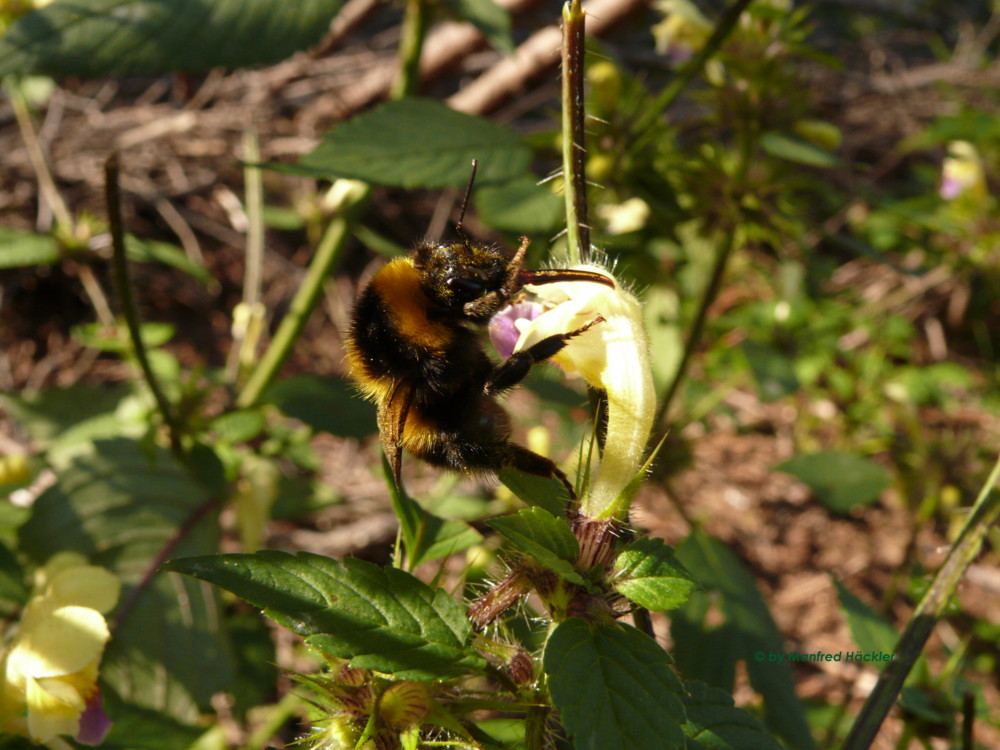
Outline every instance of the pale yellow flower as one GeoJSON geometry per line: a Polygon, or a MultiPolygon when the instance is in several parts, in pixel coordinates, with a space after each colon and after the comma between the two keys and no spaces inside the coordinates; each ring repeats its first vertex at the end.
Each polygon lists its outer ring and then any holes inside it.
{"type": "Polygon", "coordinates": [[[81,715],[96,696],[98,665],[110,633],[104,616],[117,602],[120,589],[118,578],[105,569],[87,564],[86,559],[75,553],[58,553],[36,573],[33,595],[24,611],[17,634],[0,662],[0,730],[29,736],[34,742],[44,743],[61,734],[79,735],[81,715]]]}
{"type": "Polygon", "coordinates": [[[675,63],[683,63],[692,57],[694,53],[703,46],[713,31],[712,25],[696,6],[687,0],[658,0],[654,5],[664,15],[664,19],[652,28],[657,51],[668,56],[675,63]]]}
{"type": "Polygon", "coordinates": [[[939,194],[944,200],[954,200],[963,194],[977,199],[984,197],[987,193],[986,181],[981,157],[975,146],[967,141],[954,141],[948,144],[948,154],[942,164],[942,176],[939,194]]]}
{"type": "MultiPolygon", "coordinates": [[[[652,428],[656,401],[650,365],[648,342],[642,320],[641,306],[633,295],[616,282],[614,289],[597,282],[569,281],[530,288],[545,310],[533,320],[525,324],[515,350],[522,350],[548,336],[577,329],[599,318],[604,320],[573,339],[553,360],[569,373],[579,373],[592,387],[605,391],[608,416],[604,452],[580,508],[584,516],[600,520],[620,519],[624,516],[631,498],[629,488],[632,481],[642,469],[646,446],[652,428]]],[[[595,272],[613,278],[609,270],[597,265],[578,265],[577,269],[595,272]]]]}

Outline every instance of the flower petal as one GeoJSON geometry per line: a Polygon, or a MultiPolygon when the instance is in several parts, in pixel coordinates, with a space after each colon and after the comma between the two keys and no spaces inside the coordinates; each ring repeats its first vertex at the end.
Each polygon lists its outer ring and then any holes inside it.
{"type": "Polygon", "coordinates": [[[110,634],[103,616],[94,609],[77,606],[67,606],[56,609],[50,616],[37,623],[30,629],[21,631],[8,657],[7,672],[9,677],[12,673],[35,678],[71,675],[82,670],[91,663],[99,660],[110,634]]]}

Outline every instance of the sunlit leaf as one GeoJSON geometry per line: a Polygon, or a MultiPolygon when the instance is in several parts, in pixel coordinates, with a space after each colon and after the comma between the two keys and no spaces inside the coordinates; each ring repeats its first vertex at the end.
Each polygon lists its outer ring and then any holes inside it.
{"type": "Polygon", "coordinates": [[[351,178],[378,184],[409,188],[421,187],[436,188],[465,186],[469,178],[472,159],[478,160],[477,182],[481,185],[507,181],[526,172],[530,159],[530,151],[516,132],[487,119],[458,112],[435,100],[411,98],[386,103],[344,123],[328,134],[316,149],[291,166],[272,165],[275,169],[324,178],[351,178]]]}
{"type": "Polygon", "coordinates": [[[349,558],[339,561],[308,553],[291,554],[264,550],[254,555],[241,554],[217,555],[172,560],[165,568],[214,583],[236,594],[280,624],[306,638],[308,643],[327,655],[350,659],[353,666],[369,668],[405,679],[426,680],[451,676],[484,667],[485,661],[467,645],[472,630],[463,607],[440,589],[434,589],[400,569],[379,567],[364,561],[349,558]]]}
{"type": "Polygon", "coordinates": [[[617,624],[592,625],[571,617],[557,626],[546,643],[543,660],[553,702],[560,711],[562,722],[578,750],[679,750],[686,747],[681,726],[686,719],[680,696],[683,692],[681,683],[670,667],[670,657],[655,641],[634,628],[617,624]]]}
{"type": "Polygon", "coordinates": [[[177,71],[196,72],[218,67],[236,67],[277,62],[320,41],[342,4],[337,0],[300,0],[292,5],[278,0],[212,0],[54,0],[51,4],[22,16],[0,40],[0,75],[34,73],[91,77],[113,74],[153,74],[177,71]]]}

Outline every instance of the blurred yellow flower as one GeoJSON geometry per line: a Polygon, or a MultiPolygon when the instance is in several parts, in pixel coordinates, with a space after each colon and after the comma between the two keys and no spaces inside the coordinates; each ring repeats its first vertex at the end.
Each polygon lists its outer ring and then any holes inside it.
{"type": "MultiPolygon", "coordinates": [[[[600,317],[604,320],[573,340],[552,359],[569,373],[578,373],[593,387],[606,393],[608,419],[603,455],[579,509],[585,517],[601,520],[619,520],[624,516],[631,498],[628,487],[642,469],[646,446],[653,424],[656,400],[650,367],[649,350],[639,301],[616,281],[615,288],[594,282],[572,281],[529,287],[544,310],[531,321],[520,321],[521,334],[514,351],[519,351],[548,336],[580,328],[600,317]]],[[[610,272],[599,265],[577,265],[577,269],[595,272],[613,278],[610,272]]]]}
{"type": "Polygon", "coordinates": [[[121,585],[115,575],[100,567],[89,565],[84,556],[65,551],[56,555],[36,573],[33,594],[22,616],[18,632],[0,661],[0,730],[28,736],[35,742],[44,743],[61,734],[74,735],[83,742],[99,742],[108,725],[99,709],[97,682],[98,664],[110,635],[104,615],[117,603],[121,585]],[[81,726],[81,715],[88,713],[88,726],[81,726]]]}
{"type": "Polygon", "coordinates": [[[988,193],[982,160],[976,147],[967,141],[954,141],[948,144],[947,155],[942,164],[942,175],[939,193],[944,200],[953,200],[963,195],[976,199],[981,199],[988,193]]]}
{"type": "Polygon", "coordinates": [[[657,52],[664,54],[675,64],[681,64],[688,61],[705,43],[713,30],[712,25],[696,6],[687,0],[656,0],[655,7],[665,18],[651,29],[655,40],[657,52]]]}

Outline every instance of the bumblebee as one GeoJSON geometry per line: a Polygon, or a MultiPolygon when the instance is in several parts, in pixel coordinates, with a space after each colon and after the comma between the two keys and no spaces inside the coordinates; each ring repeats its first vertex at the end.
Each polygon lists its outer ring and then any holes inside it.
{"type": "Polygon", "coordinates": [[[476,327],[484,325],[526,285],[578,280],[614,286],[614,280],[596,273],[567,269],[527,270],[522,269],[528,241],[525,237],[511,259],[498,247],[471,242],[462,235],[462,241],[447,243],[421,242],[410,255],[394,259],[375,274],[356,302],[346,348],[350,373],[364,395],[376,403],[381,440],[396,483],[399,487],[403,450],[433,465],[471,474],[492,474],[504,468],[514,468],[537,476],[558,478],[576,496],[566,476],[552,461],[511,441],[510,417],[496,399],[524,379],[533,365],[557,354],[570,340],[604,320],[599,317],[578,329],[546,338],[498,364],[488,358],[476,327]]]}

